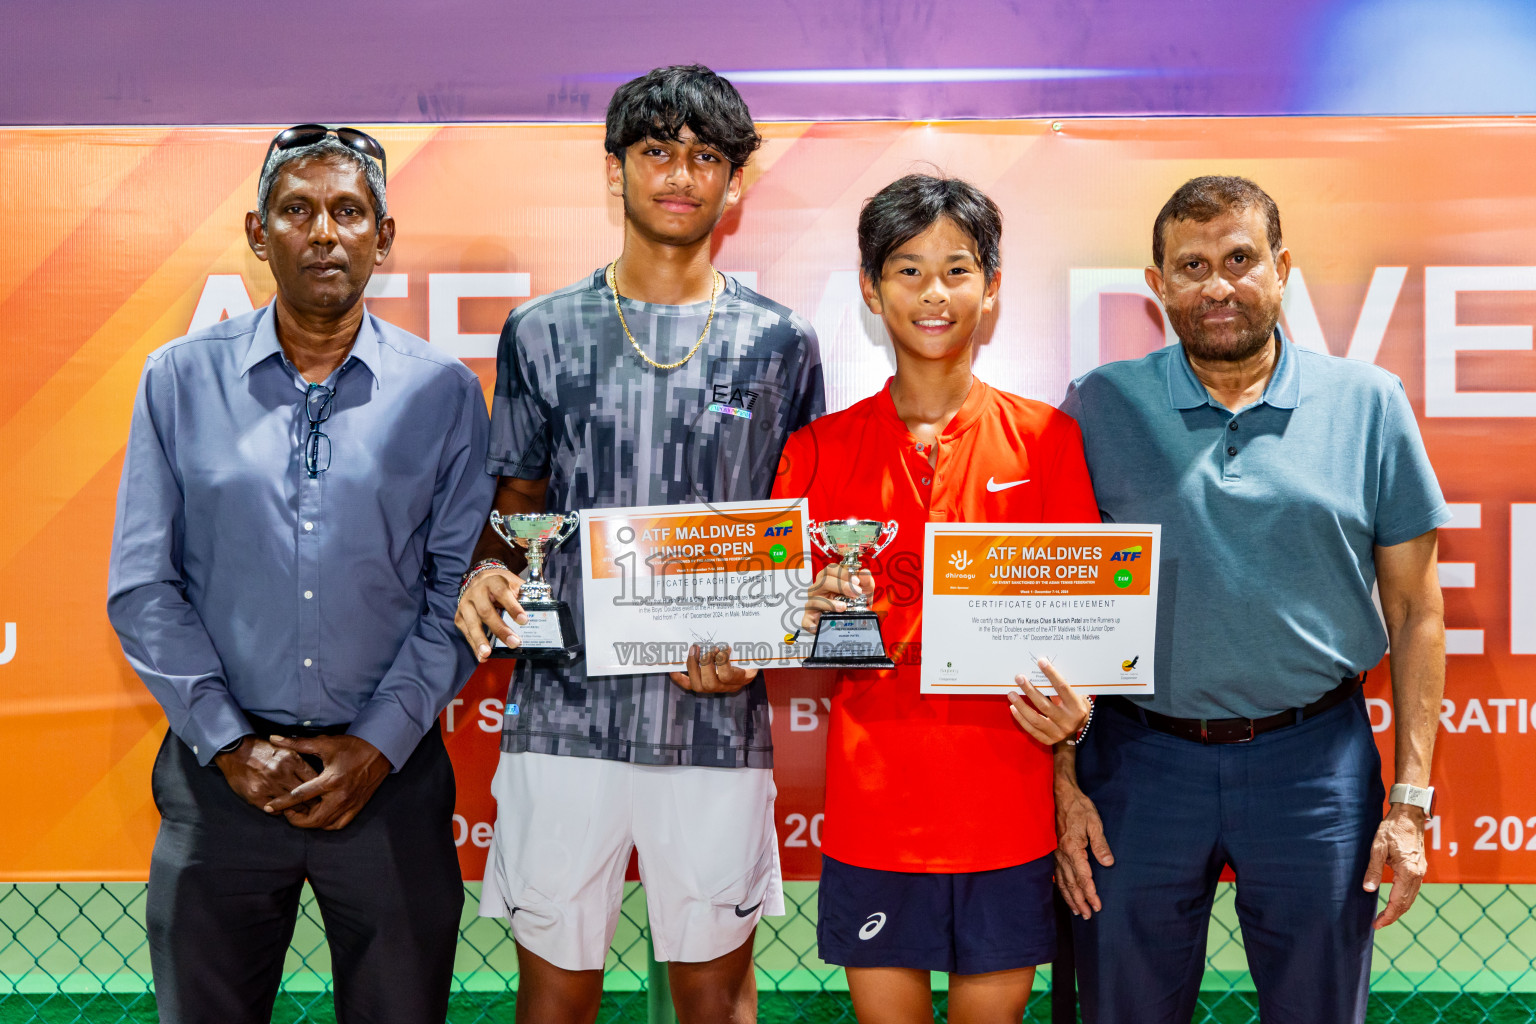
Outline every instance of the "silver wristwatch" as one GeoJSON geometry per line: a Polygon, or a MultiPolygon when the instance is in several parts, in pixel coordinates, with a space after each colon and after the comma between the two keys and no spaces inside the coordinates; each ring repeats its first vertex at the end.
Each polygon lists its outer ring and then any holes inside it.
{"type": "Polygon", "coordinates": [[[1431,812],[1435,792],[1433,787],[1419,787],[1400,783],[1392,786],[1390,790],[1388,799],[1390,804],[1404,804],[1420,808],[1427,815],[1431,812]]]}

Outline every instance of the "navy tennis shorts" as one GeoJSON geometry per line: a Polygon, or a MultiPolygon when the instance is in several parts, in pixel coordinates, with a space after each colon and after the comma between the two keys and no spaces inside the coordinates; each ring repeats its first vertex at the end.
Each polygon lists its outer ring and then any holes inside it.
{"type": "Polygon", "coordinates": [[[1049,855],[1017,866],[987,871],[947,874],[898,872],[852,866],[824,855],[819,892],[818,937],[819,955],[825,962],[846,967],[898,967],[961,974],[975,974],[1028,967],[1050,962],[1057,951],[1053,904],[1053,857],[1049,855]]]}

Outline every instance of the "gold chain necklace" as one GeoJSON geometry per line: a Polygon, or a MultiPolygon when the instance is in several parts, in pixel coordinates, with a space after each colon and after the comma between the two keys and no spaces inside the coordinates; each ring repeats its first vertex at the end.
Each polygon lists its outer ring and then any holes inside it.
{"type": "Polygon", "coordinates": [[[717,299],[723,288],[723,277],[717,272],[712,270],[712,287],[708,317],[699,337],[693,346],[683,358],[675,362],[663,364],[651,358],[640,346],[631,332],[623,313],[616,281],[617,259],[606,268],[606,281],[613,293],[615,308],[625,335],[637,354],[648,364],[655,369],[668,370],[680,367],[689,361],[698,350],[708,335],[715,312],[717,299]]]}

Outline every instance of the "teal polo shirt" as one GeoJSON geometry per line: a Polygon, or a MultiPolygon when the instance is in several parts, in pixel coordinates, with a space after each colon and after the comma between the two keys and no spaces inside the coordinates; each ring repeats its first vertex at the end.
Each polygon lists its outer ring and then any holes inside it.
{"type": "Polygon", "coordinates": [[[1150,710],[1185,718],[1259,717],[1308,704],[1336,686],[1341,678],[1375,667],[1387,649],[1387,635],[1372,598],[1376,575],[1372,548],[1398,545],[1444,524],[1451,518],[1423,444],[1401,380],[1375,365],[1298,349],[1276,332],[1282,343],[1278,363],[1261,399],[1233,414],[1209,395],[1178,345],[1095,369],[1072,383],[1061,409],[1078,420],[1100,513],[1105,522],[1162,524],[1162,545],[1153,697],[1136,699],[1150,710]]]}

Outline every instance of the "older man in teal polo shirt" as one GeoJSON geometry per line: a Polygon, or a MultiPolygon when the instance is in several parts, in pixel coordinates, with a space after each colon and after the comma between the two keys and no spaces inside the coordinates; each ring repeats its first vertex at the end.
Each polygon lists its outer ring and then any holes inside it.
{"type": "Polygon", "coordinates": [[[1153,697],[1103,697],[1085,737],[1057,752],[1058,881],[1073,911],[1085,1022],[1190,1022],[1203,973],[1210,909],[1220,871],[1230,864],[1237,877],[1236,904],[1264,1022],[1340,1023],[1365,1019],[1373,932],[1407,911],[1422,879],[1431,754],[1444,677],[1444,627],[1436,563],[1436,529],[1450,519],[1400,380],[1375,366],[1296,348],[1277,326],[1289,264],[1274,200],[1246,178],[1202,177],[1182,185],[1156,217],[1148,284],[1160,296],[1181,342],[1138,360],[1106,365],[1073,382],[1062,408],[1080,423],[1095,491],[1104,521],[1161,523],[1163,543],[1153,697]],[[1395,783],[1385,816],[1381,766],[1360,689],[1362,673],[1378,664],[1389,643],[1396,728],[1395,783]],[[1376,895],[1386,864],[1394,871],[1391,897],[1378,915],[1376,895]]]}

